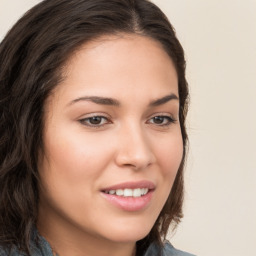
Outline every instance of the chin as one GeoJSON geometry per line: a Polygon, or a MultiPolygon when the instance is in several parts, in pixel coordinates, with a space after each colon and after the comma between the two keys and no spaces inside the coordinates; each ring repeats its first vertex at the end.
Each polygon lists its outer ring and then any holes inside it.
{"type": "Polygon", "coordinates": [[[141,240],[147,236],[149,232],[141,232],[140,230],[140,233],[133,233],[128,234],[128,232],[126,233],[120,233],[116,235],[110,235],[112,236],[108,239],[114,242],[121,243],[125,243],[136,242],[140,240],[141,240]]]}
{"type": "Polygon", "coordinates": [[[140,224],[132,225],[129,224],[125,225],[111,228],[110,233],[109,231],[106,235],[110,241],[111,240],[117,242],[135,242],[140,240],[144,238],[149,234],[151,230],[153,225],[143,225],[142,223],[138,223],[140,224]]]}

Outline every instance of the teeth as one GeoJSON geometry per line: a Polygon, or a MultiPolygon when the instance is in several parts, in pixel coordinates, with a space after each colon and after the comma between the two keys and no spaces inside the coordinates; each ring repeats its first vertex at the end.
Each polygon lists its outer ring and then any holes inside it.
{"type": "Polygon", "coordinates": [[[133,192],[133,197],[141,197],[139,196],[143,195],[143,189],[134,189],[133,192]]]}
{"type": "Polygon", "coordinates": [[[124,194],[124,191],[122,189],[118,189],[117,191],[116,189],[116,195],[121,196],[125,195],[124,194]]]}
{"type": "Polygon", "coordinates": [[[133,196],[133,190],[131,189],[124,189],[124,191],[123,196],[126,197],[133,196]]]}
{"type": "Polygon", "coordinates": [[[147,188],[141,188],[131,189],[125,188],[127,189],[119,189],[115,190],[105,191],[105,193],[113,195],[121,196],[126,197],[140,197],[148,193],[149,189],[147,188]]]}
{"type": "Polygon", "coordinates": [[[148,188],[144,188],[143,191],[143,195],[147,194],[148,192],[148,188]]]}

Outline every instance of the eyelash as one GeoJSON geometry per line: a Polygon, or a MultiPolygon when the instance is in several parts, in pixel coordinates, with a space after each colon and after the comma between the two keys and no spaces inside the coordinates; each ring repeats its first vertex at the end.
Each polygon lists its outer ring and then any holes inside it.
{"type": "Polygon", "coordinates": [[[107,124],[111,123],[112,122],[108,120],[110,119],[104,116],[99,115],[95,115],[90,117],[84,118],[79,120],[79,122],[83,125],[94,128],[101,128],[105,126],[107,124]],[[101,124],[88,124],[89,121],[93,119],[94,118],[101,118],[101,122],[103,118],[104,119],[107,120],[107,123],[101,124]]]}
{"type": "Polygon", "coordinates": [[[148,120],[151,120],[155,118],[161,118],[166,120],[166,123],[162,124],[163,123],[159,124],[155,124],[158,126],[165,127],[169,126],[177,121],[177,120],[170,116],[162,115],[159,115],[155,116],[148,120]]]}
{"type": "MultiPolygon", "coordinates": [[[[79,121],[82,125],[97,129],[102,128],[106,125],[112,123],[107,117],[99,115],[95,115],[93,116],[81,119],[79,121]],[[100,124],[91,124],[88,122],[92,121],[93,118],[100,118],[100,124]],[[104,118],[107,122],[102,124],[101,123],[104,118]]],[[[158,115],[149,119],[149,121],[154,119],[155,118],[161,118],[165,120],[166,122],[163,124],[159,124],[151,123],[156,125],[162,127],[167,127],[176,122],[177,120],[172,117],[164,115],[158,115]]]]}

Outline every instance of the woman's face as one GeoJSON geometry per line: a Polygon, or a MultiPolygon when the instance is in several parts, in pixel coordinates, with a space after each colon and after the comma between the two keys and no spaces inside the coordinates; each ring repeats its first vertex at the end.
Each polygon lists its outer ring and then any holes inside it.
{"type": "Polygon", "coordinates": [[[64,78],[48,99],[45,106],[44,152],[39,161],[39,169],[42,185],[40,191],[39,216],[38,229],[46,236],[50,237],[74,234],[98,240],[121,243],[134,242],[143,238],[149,233],[166,201],[171,189],[182,158],[183,146],[178,113],[179,113],[178,84],[176,71],[170,58],[158,42],[145,37],[134,35],[124,35],[119,37],[108,37],[86,44],[72,56],[65,67],[64,78]]]}

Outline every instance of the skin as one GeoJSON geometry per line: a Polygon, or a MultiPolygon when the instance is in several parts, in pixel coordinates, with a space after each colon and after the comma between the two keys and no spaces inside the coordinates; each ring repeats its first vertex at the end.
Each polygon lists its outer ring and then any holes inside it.
{"type": "Polygon", "coordinates": [[[170,58],[159,43],[149,38],[137,35],[121,35],[105,37],[82,46],[68,61],[64,69],[64,79],[56,88],[45,104],[44,152],[41,156],[38,164],[41,181],[38,224],[39,231],[50,243],[52,247],[61,256],[71,255],[76,256],[130,256],[134,254],[136,241],[145,237],[150,231],[166,201],[171,189],[182,158],[182,138],[178,116],[179,108],[177,75],[173,64],[170,58]],[[110,203],[101,194],[102,189],[119,183],[146,180],[155,183],[155,189],[151,200],[145,209],[132,212],[126,211],[110,203]],[[91,96],[112,98],[118,101],[121,106],[100,104],[80,98],[91,96]],[[149,106],[150,102],[172,94],[176,95],[178,99],[171,99],[157,106],[149,106]],[[92,126],[92,116],[103,116],[96,125],[92,126]],[[157,116],[165,116],[158,122],[153,118],[157,116]]]}

